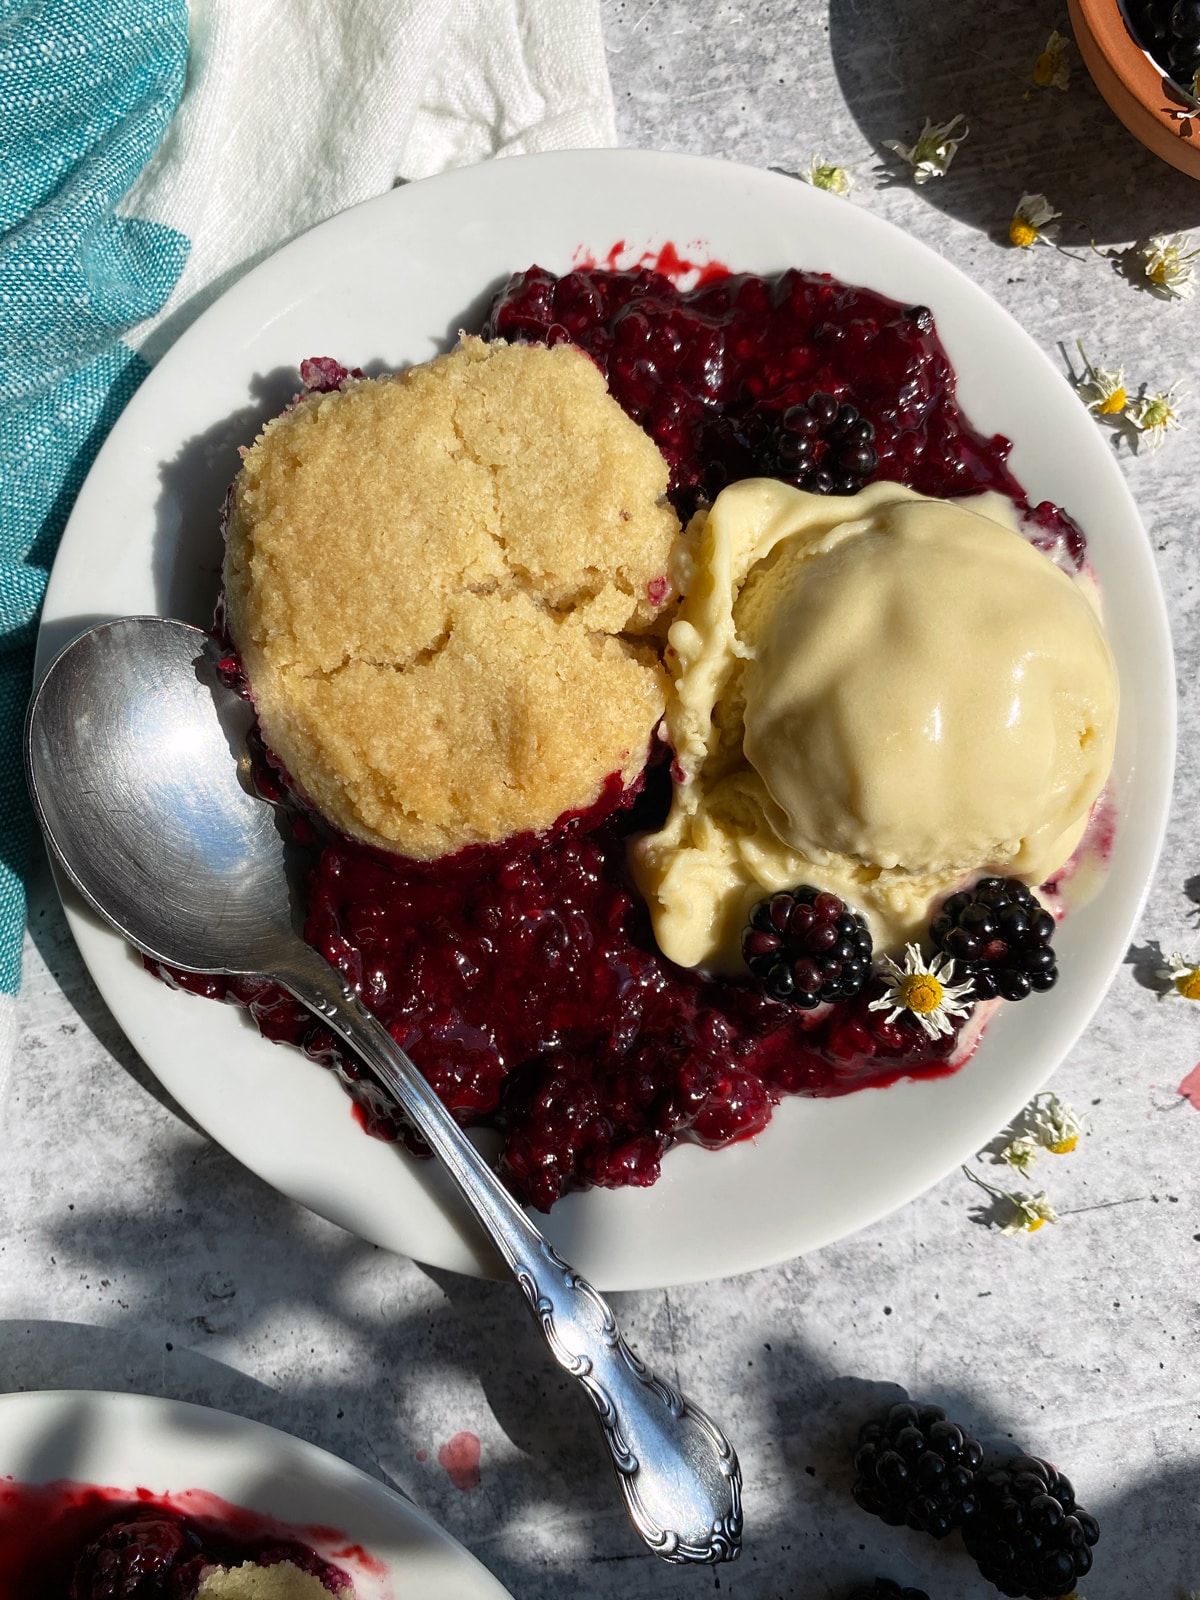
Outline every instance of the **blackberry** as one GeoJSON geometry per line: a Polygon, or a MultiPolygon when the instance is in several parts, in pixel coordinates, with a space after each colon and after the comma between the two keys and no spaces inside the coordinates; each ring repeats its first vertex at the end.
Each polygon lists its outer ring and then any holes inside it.
{"type": "Polygon", "coordinates": [[[1195,0],[1129,0],[1128,14],[1132,30],[1140,46],[1153,56],[1160,69],[1177,84],[1192,93],[1200,64],[1200,4],[1195,0]]]}
{"type": "Polygon", "coordinates": [[[857,1505],[894,1527],[904,1525],[941,1539],[976,1513],[975,1476],[984,1456],[981,1445],[948,1419],[938,1406],[901,1403],[893,1406],[882,1421],[869,1422],[861,1429],[854,1459],[855,1475],[852,1492],[857,1505]]]}
{"type": "Polygon", "coordinates": [[[805,1009],[849,999],[863,988],[871,972],[872,939],[861,916],[849,910],[839,897],[805,885],[770,896],[754,906],[742,937],[742,953],[748,967],[772,998],[805,1009]]]}
{"type": "Polygon", "coordinates": [[[930,936],[936,947],[952,957],[963,975],[970,978],[976,999],[985,1000],[998,996],[1013,1002],[1053,987],[1059,975],[1051,942],[1056,923],[1025,884],[1014,878],[987,877],[968,890],[950,896],[930,926],[930,936]]]}
{"type": "Polygon", "coordinates": [[[862,1586],[854,1591],[848,1600],[929,1600],[929,1596],[923,1591],[907,1587],[903,1588],[893,1580],[877,1577],[872,1584],[862,1586]]]}
{"type": "Polygon", "coordinates": [[[998,1469],[977,1475],[975,1506],[963,1522],[962,1534],[968,1553],[976,1560],[982,1576],[1008,1596],[1040,1600],[1069,1594],[1092,1566],[1092,1549],[1100,1536],[1096,1519],[1078,1505],[1070,1481],[1046,1461],[1030,1456],[1017,1456],[998,1469]]]}
{"type": "Polygon", "coordinates": [[[840,402],[830,394],[817,392],[806,403],[789,406],[780,416],[774,440],[774,453],[781,476],[800,489],[819,494],[856,494],[879,465],[875,427],[850,402],[840,402]]]}

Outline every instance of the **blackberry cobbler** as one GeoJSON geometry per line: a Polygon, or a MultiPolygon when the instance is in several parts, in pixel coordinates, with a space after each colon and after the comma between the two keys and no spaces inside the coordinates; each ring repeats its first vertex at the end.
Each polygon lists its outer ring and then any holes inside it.
{"type": "MultiPolygon", "coordinates": [[[[251,693],[259,719],[258,780],[311,852],[305,934],[350,980],[461,1121],[500,1129],[502,1173],[517,1195],[543,1210],[572,1188],[652,1184],[664,1152],[679,1139],[714,1148],[761,1131],[783,1094],[830,1095],[953,1070],[973,1048],[983,1013],[965,1027],[872,964],[887,951],[917,950],[947,894],[936,937],[962,943],[968,895],[986,870],[1018,885],[1005,902],[1012,940],[972,945],[972,971],[1023,969],[1026,936],[1038,988],[1054,966],[1040,913],[1022,898],[1072,854],[1107,770],[1112,732],[1102,690],[1078,705],[1061,687],[1075,667],[1100,684],[1112,661],[1081,583],[1084,536],[1054,505],[1029,506],[1006,464],[1007,441],[980,437],[963,417],[930,311],[799,270],[770,279],[709,269],[690,291],[655,271],[578,270],[560,278],[532,267],[498,294],[480,339],[390,379],[367,381],[327,359],[305,363],[306,392],[249,449],[227,509],[223,635],[229,673],[251,693]],[[1036,669],[1044,699],[1023,773],[1048,810],[1007,826],[1001,751],[966,803],[933,773],[902,824],[873,812],[880,705],[920,717],[927,683],[953,677],[955,640],[968,628],[1037,659],[1061,612],[1069,615],[1067,658],[1036,669]],[[814,668],[804,645],[849,604],[855,648],[814,668]],[[994,627],[949,615],[980,581],[998,584],[994,627]],[[1055,753],[1065,742],[1085,753],[1064,778],[1055,753]],[[855,744],[830,780],[822,751],[855,744]],[[950,849],[942,818],[968,815],[950,849]],[[878,688],[883,657],[896,689],[878,688]]],[[[173,976],[186,987],[248,1005],[262,1031],[341,1071],[372,1134],[414,1142],[398,1115],[321,1023],[267,982],[173,976]]],[[[961,673],[955,717],[987,723],[980,674],[961,673]]],[[[975,998],[1020,987],[1005,976],[975,998]]]]}

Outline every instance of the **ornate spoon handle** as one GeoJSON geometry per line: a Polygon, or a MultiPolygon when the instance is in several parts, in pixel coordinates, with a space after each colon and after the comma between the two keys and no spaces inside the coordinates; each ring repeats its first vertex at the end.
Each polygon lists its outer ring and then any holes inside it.
{"type": "Polygon", "coordinates": [[[733,1448],[713,1419],[645,1367],[623,1339],[611,1309],[595,1289],[558,1256],[463,1133],[422,1075],[335,969],[297,939],[272,975],[348,1044],[404,1110],[446,1168],[518,1281],[551,1351],[562,1368],[580,1382],[594,1405],[634,1525],[653,1553],[673,1563],[715,1563],[736,1559],[740,1551],[742,1522],[740,1466],[733,1448]]]}

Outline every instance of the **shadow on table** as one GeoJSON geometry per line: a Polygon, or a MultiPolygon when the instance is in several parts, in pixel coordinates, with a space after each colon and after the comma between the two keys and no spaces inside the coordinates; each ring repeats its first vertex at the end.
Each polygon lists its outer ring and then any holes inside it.
{"type": "MultiPolygon", "coordinates": [[[[79,1019],[107,1053],[150,1095],[181,1121],[198,1132],[199,1128],[165,1089],[127,1039],[95,985],[70,932],[56,887],[54,875],[39,835],[34,844],[28,890],[29,934],[47,969],[59,985],[79,1019]]],[[[75,896],[82,912],[94,915],[84,907],[82,900],[75,896]]],[[[63,892],[74,895],[75,891],[67,884],[63,892]]]]}
{"type": "Polygon", "coordinates": [[[881,147],[886,139],[912,145],[926,118],[941,124],[962,112],[971,131],[945,178],[928,181],[917,191],[931,205],[997,238],[1006,237],[1008,223],[1022,192],[1044,193],[1063,215],[1061,243],[1086,249],[1089,238],[1103,245],[1186,229],[1200,222],[1200,184],[1146,151],[1107,108],[1072,43],[1069,89],[1033,87],[1031,72],[1053,26],[1066,29],[1065,6],[1047,7],[1036,0],[963,0],[959,4],[918,6],[907,0],[830,0],[830,36],[834,67],[849,109],[886,168],[908,182],[909,167],[881,147]]]}
{"type": "MultiPolygon", "coordinates": [[[[311,1440],[409,1495],[466,1545],[522,1600],[561,1597],[568,1582],[579,1597],[668,1600],[716,1587],[747,1600],[834,1600],[880,1574],[947,1600],[979,1600],[979,1575],[955,1537],[940,1544],[864,1515],[851,1500],[853,1445],[860,1424],[906,1396],[900,1387],[837,1372],[837,1355],[787,1331],[805,1319],[809,1276],[803,1263],[777,1270],[770,1340],[764,1340],[760,1297],[744,1294],[745,1316],[724,1317],[721,1348],[705,1340],[709,1301],[738,1293],[737,1284],[613,1296],[616,1310],[640,1354],[714,1412],[740,1449],[746,1474],[746,1546],[740,1564],[709,1574],[663,1566],[644,1552],[629,1526],[591,1411],[583,1395],[553,1368],[517,1289],[415,1266],[316,1220],[183,1129],[148,1161],[137,1190],[156,1196],[147,1210],[122,1186],[103,1208],[61,1216],[37,1243],[108,1325],[15,1320],[0,1323],[0,1386],[112,1388],[188,1400],[241,1414],[311,1440]],[[481,1484],[465,1493],[437,1463],[438,1449],[465,1430],[485,1437],[481,1484]],[[281,1383],[263,1383],[204,1353],[208,1342],[222,1353],[245,1350],[259,1371],[288,1371],[281,1383]]],[[[1085,1503],[1101,1520],[1102,1542],[1085,1590],[1089,1600],[1127,1600],[1133,1589],[1177,1600],[1195,1583],[1193,1534],[1200,1475],[1199,1460],[1125,1486],[1079,1484],[1085,1503]]],[[[1000,1458],[1021,1448],[1006,1417],[984,1413],[968,1384],[913,1396],[941,1404],[1000,1458]]]]}
{"type": "MultiPolygon", "coordinates": [[[[778,1437],[787,1464],[786,1505],[771,1534],[787,1529],[791,1543],[778,1549],[788,1560],[791,1584],[779,1573],[781,1591],[801,1600],[846,1593],[883,1575],[946,1600],[977,1600],[987,1588],[956,1533],[939,1542],[907,1528],[889,1528],[852,1502],[853,1456],[859,1428],[902,1400],[937,1404],[983,1444],[988,1465],[1038,1447],[1016,1437],[1006,1418],[983,1411],[970,1388],[943,1389],[933,1385],[911,1396],[900,1386],[836,1374],[801,1340],[775,1344],[769,1373],[778,1437]]],[[[1200,1495],[1200,1457],[1117,1487],[1074,1481],[1082,1503],[1099,1521],[1101,1532],[1092,1570],[1079,1588],[1091,1600],[1126,1600],[1136,1590],[1182,1600],[1195,1589],[1198,1548],[1195,1531],[1200,1495]]],[[[1109,1413],[1109,1396],[1097,1396],[1097,1409],[1109,1413]]],[[[1089,1418],[1079,1417],[1081,1431],[1089,1418]]]]}

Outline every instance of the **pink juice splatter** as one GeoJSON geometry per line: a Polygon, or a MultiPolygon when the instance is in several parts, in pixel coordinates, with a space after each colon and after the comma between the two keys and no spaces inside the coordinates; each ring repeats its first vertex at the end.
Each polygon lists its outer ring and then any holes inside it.
{"type": "Polygon", "coordinates": [[[456,1434],[438,1449],[437,1459],[456,1488],[464,1492],[477,1488],[481,1480],[480,1462],[481,1454],[481,1444],[479,1438],[471,1432],[462,1431],[456,1434]]]}

